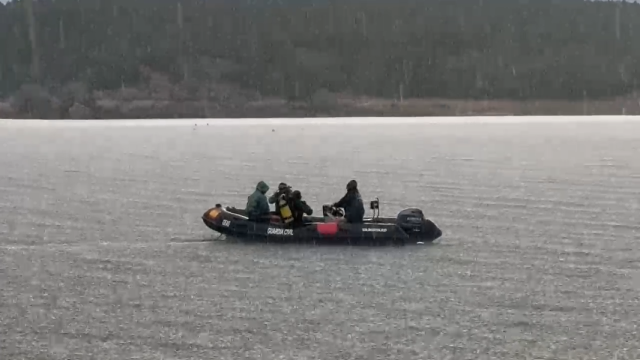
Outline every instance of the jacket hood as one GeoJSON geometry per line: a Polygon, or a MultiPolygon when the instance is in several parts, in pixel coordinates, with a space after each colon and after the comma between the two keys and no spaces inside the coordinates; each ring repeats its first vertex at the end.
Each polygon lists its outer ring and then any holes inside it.
{"type": "Polygon", "coordinates": [[[357,188],[358,185],[356,180],[350,180],[347,185],[346,187],[347,191],[355,191],[359,190],[357,188]]]}
{"type": "Polygon", "coordinates": [[[256,187],[256,191],[257,190],[261,192],[264,193],[268,192],[269,188],[269,187],[264,181],[259,181],[256,187]]]}

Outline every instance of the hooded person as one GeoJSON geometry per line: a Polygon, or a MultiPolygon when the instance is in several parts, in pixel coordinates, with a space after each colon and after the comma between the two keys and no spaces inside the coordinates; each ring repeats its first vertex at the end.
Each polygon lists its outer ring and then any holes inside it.
{"type": "Polygon", "coordinates": [[[263,219],[270,215],[270,210],[266,194],[269,190],[269,186],[263,181],[259,181],[256,187],[255,191],[248,197],[246,207],[246,212],[249,219],[254,221],[263,219]]]}
{"type": "Polygon", "coordinates": [[[347,193],[337,202],[333,204],[334,207],[339,208],[343,208],[345,212],[345,221],[349,223],[363,223],[363,220],[365,212],[364,205],[360,194],[358,190],[356,180],[352,180],[348,182],[346,187],[347,193]]]}

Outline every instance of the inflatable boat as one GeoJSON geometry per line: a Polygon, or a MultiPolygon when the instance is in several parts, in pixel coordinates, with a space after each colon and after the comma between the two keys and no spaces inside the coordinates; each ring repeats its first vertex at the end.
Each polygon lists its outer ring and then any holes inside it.
{"type": "Polygon", "coordinates": [[[304,224],[297,227],[292,227],[283,223],[278,215],[273,214],[261,221],[248,220],[245,210],[228,207],[217,204],[202,215],[202,220],[207,227],[221,234],[241,239],[266,242],[330,244],[367,245],[395,245],[422,244],[432,242],[441,237],[443,233],[434,222],[425,218],[423,212],[416,208],[408,208],[400,211],[395,218],[379,217],[379,199],[371,201],[370,207],[373,211],[373,217],[365,218],[363,224],[349,224],[338,221],[344,216],[344,211],[329,205],[323,205],[323,217],[304,217],[304,224]]]}

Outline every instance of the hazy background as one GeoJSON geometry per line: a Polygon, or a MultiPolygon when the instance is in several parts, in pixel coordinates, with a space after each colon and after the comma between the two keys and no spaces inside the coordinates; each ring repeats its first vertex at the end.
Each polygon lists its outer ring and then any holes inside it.
{"type": "Polygon", "coordinates": [[[640,25],[640,3],[569,0],[512,1],[508,0],[401,0],[395,1],[325,0],[253,1],[147,0],[23,0],[0,7],[0,44],[4,59],[0,64],[0,118],[188,118],[353,116],[572,115],[613,114],[640,114],[640,105],[636,93],[640,72],[640,46],[636,40],[640,25]]]}

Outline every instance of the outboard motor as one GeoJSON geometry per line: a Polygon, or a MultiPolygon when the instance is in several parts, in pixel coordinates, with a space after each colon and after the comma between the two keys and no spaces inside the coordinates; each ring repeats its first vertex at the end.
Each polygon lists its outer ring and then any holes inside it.
{"type": "Polygon", "coordinates": [[[415,208],[407,208],[398,213],[396,223],[402,229],[411,237],[416,237],[427,238],[435,240],[441,236],[441,230],[432,222],[424,217],[422,210],[415,208]]]}

